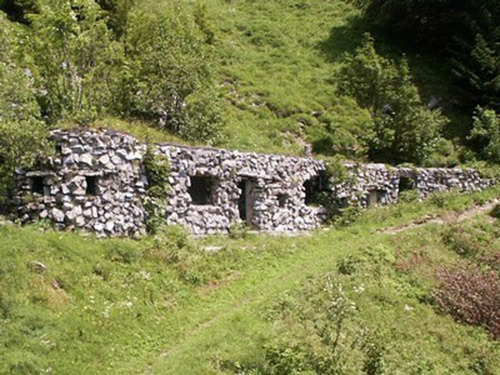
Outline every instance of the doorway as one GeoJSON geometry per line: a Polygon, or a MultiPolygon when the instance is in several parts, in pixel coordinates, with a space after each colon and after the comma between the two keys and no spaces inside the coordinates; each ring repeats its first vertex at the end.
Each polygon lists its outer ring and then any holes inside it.
{"type": "Polygon", "coordinates": [[[382,190],[371,190],[368,192],[367,201],[367,206],[370,207],[377,206],[383,203],[384,199],[386,195],[386,191],[382,190]]]}
{"type": "Polygon", "coordinates": [[[254,179],[244,178],[239,182],[238,187],[241,190],[238,205],[240,219],[250,225],[251,225],[253,215],[254,197],[255,183],[254,179]]]}

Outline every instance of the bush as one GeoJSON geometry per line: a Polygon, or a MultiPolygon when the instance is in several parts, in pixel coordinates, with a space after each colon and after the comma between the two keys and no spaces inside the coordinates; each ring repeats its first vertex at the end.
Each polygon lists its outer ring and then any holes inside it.
{"type": "Polygon", "coordinates": [[[484,159],[490,161],[497,163],[500,163],[500,118],[494,110],[485,109],[477,106],[476,113],[473,118],[473,127],[468,139],[484,159]]]}
{"type": "Polygon", "coordinates": [[[448,120],[442,116],[439,110],[429,110],[422,102],[417,88],[413,83],[408,64],[405,59],[398,65],[392,61],[377,54],[374,45],[374,40],[367,34],[363,45],[357,49],[355,54],[346,54],[344,64],[339,73],[339,90],[341,94],[353,97],[360,106],[368,110],[371,115],[373,123],[367,125],[373,129],[373,134],[368,140],[370,157],[376,161],[397,163],[410,162],[422,165],[437,149],[440,131],[448,120]]]}
{"type": "Polygon", "coordinates": [[[490,212],[490,216],[497,219],[500,219],[500,204],[496,204],[492,210],[490,212]]]}
{"type": "Polygon", "coordinates": [[[484,253],[483,249],[487,246],[486,241],[480,241],[484,236],[473,230],[469,230],[460,225],[452,225],[445,230],[443,234],[443,242],[459,255],[472,258],[479,256],[484,253]]]}
{"type": "Polygon", "coordinates": [[[274,326],[278,328],[275,337],[264,345],[264,358],[256,363],[233,363],[225,360],[222,367],[237,374],[253,374],[280,375],[291,374],[330,375],[352,373],[373,375],[385,373],[384,355],[385,349],[381,338],[375,336],[355,322],[358,329],[351,329],[350,323],[354,322],[357,311],[356,304],[347,297],[341,285],[327,275],[310,279],[302,289],[291,295],[287,294],[273,309],[273,314],[277,314],[274,326]]]}
{"type": "Polygon", "coordinates": [[[212,83],[211,62],[211,49],[193,18],[186,15],[178,3],[159,15],[136,13],[130,18],[125,38],[126,63],[122,70],[119,106],[119,110],[123,113],[154,121],[162,127],[183,136],[188,139],[214,142],[218,138],[221,121],[216,90],[212,83]]]}
{"type": "Polygon", "coordinates": [[[444,311],[448,313],[458,320],[471,324],[485,327],[496,339],[500,338],[500,279],[496,271],[484,270],[475,265],[460,265],[453,268],[444,268],[439,271],[438,278],[440,285],[434,296],[436,300],[444,311]]]}

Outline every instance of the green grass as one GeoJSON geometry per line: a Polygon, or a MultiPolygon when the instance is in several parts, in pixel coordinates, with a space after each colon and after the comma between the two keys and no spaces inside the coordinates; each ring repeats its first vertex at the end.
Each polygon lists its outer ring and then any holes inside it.
{"type": "MultiPolygon", "coordinates": [[[[369,119],[368,111],[363,110],[351,99],[337,95],[335,73],[339,69],[344,52],[352,52],[360,45],[363,33],[369,30],[360,11],[348,0],[323,1],[319,0],[292,0],[288,1],[266,0],[204,0],[207,10],[207,16],[216,34],[215,48],[216,58],[214,67],[217,84],[221,87],[226,125],[219,146],[250,151],[302,154],[306,143],[315,143],[331,133],[339,143],[359,143],[365,124],[369,119]]],[[[425,101],[434,96],[444,100],[444,105],[456,92],[445,64],[439,59],[405,50],[403,46],[395,44],[382,35],[376,34],[376,46],[381,54],[398,60],[406,52],[425,101]]],[[[161,12],[163,3],[147,1],[142,5],[146,11],[161,12]]],[[[453,108],[445,108],[445,112],[453,114],[453,108]]]]}
{"type": "Polygon", "coordinates": [[[477,202],[500,196],[500,190],[496,188],[486,192],[462,197],[452,196],[437,200],[438,207],[430,201],[369,210],[352,227],[317,231],[311,235],[293,238],[250,235],[242,240],[218,236],[193,241],[174,228],[160,238],[98,240],[94,237],[48,230],[42,225],[25,227],[10,225],[0,227],[0,253],[2,257],[0,270],[0,374],[45,373],[49,370],[58,374],[84,373],[89,374],[211,374],[232,373],[218,366],[225,361],[256,363],[263,357],[263,344],[273,338],[275,325],[268,314],[283,296],[303,287],[307,279],[326,273],[338,274],[338,265],[349,255],[363,260],[363,271],[340,281],[349,286],[365,284],[366,293],[351,296],[360,307],[356,321],[385,330],[390,343],[386,360],[391,368],[414,365],[423,356],[436,373],[467,373],[466,368],[482,351],[496,366],[495,357],[500,358],[499,348],[482,329],[462,325],[439,313],[428,302],[432,286],[432,269],[424,268],[408,273],[398,272],[394,265],[417,249],[424,251],[435,265],[456,261],[459,256],[440,241],[441,228],[430,225],[395,236],[382,233],[380,229],[405,223],[428,214],[462,210],[477,202]],[[221,246],[218,253],[202,251],[207,246],[221,246]],[[43,272],[34,262],[42,262],[47,267],[43,272]],[[411,314],[405,312],[404,305],[412,306],[411,314]]]}

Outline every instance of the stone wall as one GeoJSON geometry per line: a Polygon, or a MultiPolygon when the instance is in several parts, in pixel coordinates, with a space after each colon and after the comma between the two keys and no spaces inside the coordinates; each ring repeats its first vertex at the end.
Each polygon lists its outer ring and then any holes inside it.
{"type": "MultiPolygon", "coordinates": [[[[165,215],[167,223],[182,225],[195,234],[209,234],[227,232],[234,223],[245,221],[252,228],[263,231],[284,232],[299,232],[311,230],[320,226],[326,218],[325,209],[314,204],[313,195],[327,186],[319,178],[325,169],[325,162],[310,158],[242,152],[219,149],[189,147],[167,144],[157,144],[155,153],[167,156],[171,163],[170,184],[165,215]]],[[[23,221],[42,219],[50,220],[60,229],[82,229],[102,236],[142,234],[145,230],[146,213],[143,204],[148,185],[143,164],[146,146],[130,136],[112,131],[75,130],[53,132],[53,139],[56,145],[56,153],[45,166],[34,171],[18,170],[18,188],[12,201],[23,221]]],[[[395,203],[402,189],[413,189],[422,198],[435,191],[448,191],[452,189],[463,191],[475,191],[488,187],[492,182],[483,179],[475,170],[392,168],[377,164],[345,164],[352,178],[349,183],[339,182],[335,187],[336,196],[347,204],[356,204],[363,207],[395,203]]]]}
{"type": "Polygon", "coordinates": [[[144,232],[145,213],[142,204],[147,182],[142,173],[142,159],[145,148],[134,138],[120,133],[108,131],[102,134],[92,131],[75,131],[71,132],[57,131],[52,134],[57,152],[42,169],[34,171],[18,170],[18,183],[17,193],[13,200],[14,205],[18,206],[18,215],[25,221],[40,219],[46,219],[55,223],[57,229],[72,229],[76,228],[94,232],[101,236],[116,235],[128,235],[144,232]]]}
{"type": "Polygon", "coordinates": [[[365,208],[374,204],[384,205],[396,203],[402,191],[414,190],[417,196],[422,199],[436,192],[449,192],[455,190],[461,192],[470,192],[479,191],[493,185],[493,181],[482,178],[478,171],[471,169],[447,168],[396,168],[387,166],[383,164],[359,164],[347,163],[346,167],[353,178],[352,182],[335,185],[337,196],[351,204],[357,204],[365,208]]]}

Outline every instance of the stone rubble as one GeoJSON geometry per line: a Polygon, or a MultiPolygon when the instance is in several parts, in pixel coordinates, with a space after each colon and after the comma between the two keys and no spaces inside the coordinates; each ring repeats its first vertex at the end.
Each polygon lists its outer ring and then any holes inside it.
{"type": "MultiPolygon", "coordinates": [[[[154,152],[169,157],[171,168],[165,218],[167,223],[185,226],[192,234],[201,235],[227,232],[233,224],[245,219],[252,228],[263,231],[282,233],[296,233],[319,228],[326,218],[326,211],[323,207],[306,204],[306,189],[304,184],[320,175],[325,169],[324,161],[300,157],[181,146],[169,144],[157,144],[154,152]],[[207,203],[194,204],[191,193],[194,175],[212,181],[207,203]]],[[[11,202],[17,209],[18,216],[25,222],[41,219],[51,220],[57,229],[78,229],[95,233],[99,236],[128,236],[145,233],[146,212],[143,205],[148,183],[142,162],[147,146],[129,135],[109,130],[78,129],[69,131],[56,130],[51,134],[58,150],[43,170],[31,171],[17,170],[17,191],[11,202]]],[[[476,170],[432,168],[426,169],[394,168],[379,164],[345,164],[353,178],[353,183],[338,183],[335,187],[336,196],[348,204],[356,204],[365,207],[375,204],[390,204],[396,202],[402,188],[400,182],[404,179],[414,184],[419,196],[423,198],[436,191],[448,191],[456,189],[462,192],[482,190],[494,182],[482,178],[476,170]]]]}

